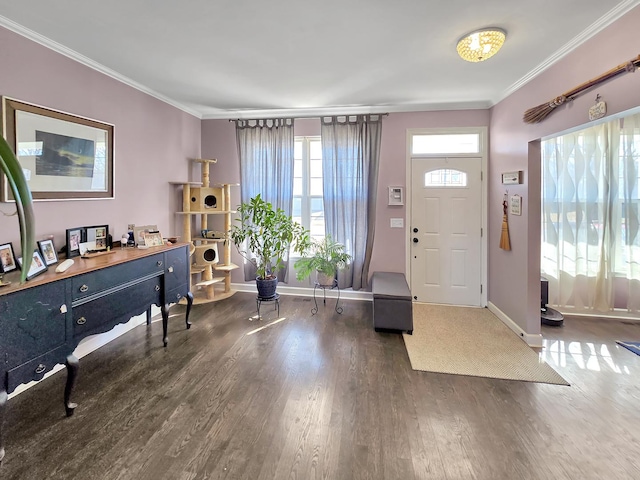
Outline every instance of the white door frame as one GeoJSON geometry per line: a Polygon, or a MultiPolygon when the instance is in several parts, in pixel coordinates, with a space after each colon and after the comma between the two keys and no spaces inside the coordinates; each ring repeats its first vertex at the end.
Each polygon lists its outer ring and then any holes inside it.
{"type": "Polygon", "coordinates": [[[487,294],[488,264],[487,257],[488,251],[487,232],[488,214],[488,183],[487,179],[488,151],[488,127],[460,127],[458,128],[417,128],[407,129],[406,146],[406,178],[405,183],[407,191],[405,197],[406,206],[405,215],[405,239],[406,243],[405,268],[408,284],[411,280],[411,245],[412,193],[411,188],[412,158],[450,158],[481,157],[482,183],[481,187],[482,205],[482,211],[481,226],[482,230],[481,245],[481,282],[482,286],[481,301],[481,307],[487,307],[487,294]],[[480,151],[475,153],[461,154],[452,154],[444,153],[411,155],[411,140],[413,135],[420,134],[453,134],[476,133],[480,135],[480,151]]]}

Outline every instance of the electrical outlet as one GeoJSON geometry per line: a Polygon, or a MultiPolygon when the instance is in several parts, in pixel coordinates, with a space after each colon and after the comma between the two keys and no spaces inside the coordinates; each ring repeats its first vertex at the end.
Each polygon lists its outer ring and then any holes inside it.
{"type": "Polygon", "coordinates": [[[135,226],[134,224],[128,224],[127,230],[129,231],[133,231],[135,226]]]}

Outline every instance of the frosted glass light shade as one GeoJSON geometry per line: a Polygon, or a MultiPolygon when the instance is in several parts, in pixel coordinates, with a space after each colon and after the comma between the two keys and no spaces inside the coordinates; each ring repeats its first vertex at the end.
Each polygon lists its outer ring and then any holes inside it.
{"type": "Polygon", "coordinates": [[[506,37],[506,32],[501,29],[493,27],[476,31],[466,35],[458,41],[457,50],[460,57],[469,62],[478,62],[483,61],[493,56],[501,48],[505,41],[506,37]]]}

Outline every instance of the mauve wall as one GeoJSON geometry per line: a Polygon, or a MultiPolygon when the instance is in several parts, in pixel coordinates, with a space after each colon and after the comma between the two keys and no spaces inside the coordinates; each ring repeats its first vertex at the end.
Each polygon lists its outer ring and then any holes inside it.
{"type": "MultiPolygon", "coordinates": [[[[387,205],[388,186],[406,186],[407,130],[419,128],[476,127],[489,126],[489,110],[456,111],[393,113],[384,119],[382,133],[374,250],[370,270],[392,271],[405,273],[407,236],[406,229],[390,228],[390,218],[404,218],[406,227],[406,207],[391,207],[387,205]]],[[[202,155],[208,158],[217,158],[219,162],[211,167],[211,182],[239,183],[240,179],[239,167],[235,136],[235,124],[226,120],[203,120],[202,125],[202,155]]],[[[295,134],[300,136],[320,135],[320,119],[298,119],[295,123],[295,134]]],[[[240,202],[239,189],[235,188],[232,195],[232,207],[240,202]]],[[[232,273],[232,281],[242,282],[240,271],[232,273]]],[[[234,247],[232,253],[234,263],[242,262],[234,247]]],[[[293,278],[288,285],[298,285],[293,278]]]]}
{"type": "MultiPolygon", "coordinates": [[[[6,96],[115,125],[115,199],[109,200],[35,202],[37,237],[53,233],[56,247],[61,247],[65,242],[65,229],[85,225],[108,224],[115,241],[126,231],[127,223],[144,224],[156,224],[164,235],[180,232],[174,211],[180,207],[169,181],[186,179],[189,174],[188,158],[199,157],[201,121],[195,117],[12,32],[0,27],[0,61],[2,68],[0,79],[0,95],[6,96]]],[[[11,241],[19,250],[19,235],[17,218],[0,215],[0,243],[11,241]]],[[[16,211],[11,204],[0,204],[0,210],[8,214],[16,211]]]]}
{"type": "Polygon", "coordinates": [[[640,21],[640,7],[637,7],[585,43],[492,109],[490,129],[489,223],[489,300],[527,332],[533,334],[540,332],[539,306],[540,300],[540,172],[538,139],[588,122],[588,108],[593,105],[598,93],[607,104],[608,114],[614,114],[640,105],[640,72],[624,74],[591,90],[569,104],[559,108],[541,123],[533,125],[524,124],[521,117],[527,109],[543,103],[612,68],[639,55],[638,28],[640,21]],[[500,206],[505,188],[500,183],[500,172],[522,169],[525,173],[524,184],[517,186],[509,186],[509,195],[519,193],[523,198],[523,216],[509,216],[512,251],[507,252],[498,249],[502,215],[500,206]]]}

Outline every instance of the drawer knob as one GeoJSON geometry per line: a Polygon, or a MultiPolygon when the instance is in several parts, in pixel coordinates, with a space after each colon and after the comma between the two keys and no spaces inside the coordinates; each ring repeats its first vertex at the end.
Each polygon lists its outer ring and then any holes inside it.
{"type": "Polygon", "coordinates": [[[174,267],[172,266],[171,266],[168,268],[168,272],[171,273],[175,272],[174,271],[174,267]]]}
{"type": "Polygon", "coordinates": [[[181,298],[181,294],[179,292],[177,295],[176,293],[176,298],[179,299],[181,298]]]}
{"type": "Polygon", "coordinates": [[[79,288],[80,292],[84,293],[88,291],[89,287],[85,284],[83,285],[79,288]]]}
{"type": "Polygon", "coordinates": [[[155,289],[156,292],[160,291],[160,287],[161,286],[157,285],[156,284],[155,289]]]}
{"type": "Polygon", "coordinates": [[[46,366],[44,364],[40,364],[36,367],[35,372],[36,374],[40,374],[44,372],[46,370],[46,366]]]}
{"type": "Polygon", "coordinates": [[[157,266],[162,266],[163,262],[161,261],[157,261],[157,266]]]}
{"type": "Polygon", "coordinates": [[[79,325],[82,325],[86,323],[86,321],[87,321],[85,317],[81,317],[75,322],[79,325]]]}

